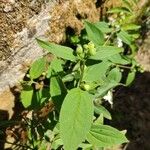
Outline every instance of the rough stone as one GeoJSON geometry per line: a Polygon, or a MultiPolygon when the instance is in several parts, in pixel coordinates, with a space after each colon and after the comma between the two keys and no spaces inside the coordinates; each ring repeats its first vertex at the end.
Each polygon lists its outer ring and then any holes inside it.
{"type": "Polygon", "coordinates": [[[22,0],[18,1],[6,0],[8,1],[0,0],[0,38],[0,93],[6,89],[15,85],[19,80],[23,78],[24,75],[32,61],[41,56],[45,53],[37,44],[35,38],[43,38],[56,43],[59,43],[65,40],[65,33],[67,28],[72,28],[78,35],[83,27],[82,19],[87,19],[91,21],[98,21],[100,14],[97,8],[96,9],[95,1],[91,0],[64,0],[66,1],[60,0],[51,1],[45,0],[30,0],[26,1],[22,0]]]}

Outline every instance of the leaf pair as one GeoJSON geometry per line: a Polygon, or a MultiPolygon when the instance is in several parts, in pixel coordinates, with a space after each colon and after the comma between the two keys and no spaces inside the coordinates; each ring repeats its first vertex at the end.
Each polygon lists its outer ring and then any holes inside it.
{"type": "MultiPolygon", "coordinates": [[[[79,146],[81,143],[87,139],[93,146],[103,147],[107,147],[112,145],[119,144],[125,142],[127,142],[127,140],[123,134],[118,131],[118,130],[108,126],[104,125],[92,125],[93,111],[94,113],[93,102],[91,97],[86,91],[82,91],[82,90],[78,88],[73,88],[75,89],[70,90],[67,95],[63,103],[60,114],[60,135],[64,145],[64,149],[67,150],[76,150],[79,146]]],[[[108,113],[107,113],[106,117],[110,117],[108,113]]],[[[105,112],[105,110],[102,111],[105,112]]]]}

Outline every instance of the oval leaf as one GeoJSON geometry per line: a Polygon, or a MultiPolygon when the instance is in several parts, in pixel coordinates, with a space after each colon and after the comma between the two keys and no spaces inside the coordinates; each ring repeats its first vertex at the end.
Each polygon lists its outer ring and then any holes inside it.
{"type": "Polygon", "coordinates": [[[112,81],[112,80],[118,82],[119,83],[122,77],[122,73],[121,73],[119,68],[115,67],[117,68],[114,68],[110,71],[108,75],[108,79],[112,81]]]}
{"type": "Polygon", "coordinates": [[[118,130],[112,127],[105,125],[93,125],[90,131],[87,136],[87,138],[88,142],[95,146],[102,147],[107,147],[116,145],[121,144],[127,142],[128,142],[128,141],[124,134],[122,133],[118,130]]]}
{"type": "Polygon", "coordinates": [[[96,21],[95,26],[100,29],[103,33],[108,33],[112,32],[112,29],[110,28],[108,23],[103,21],[104,22],[97,22],[96,21]]]}
{"type": "Polygon", "coordinates": [[[118,54],[111,56],[109,59],[110,61],[116,64],[120,64],[125,65],[132,63],[130,62],[132,61],[124,57],[120,54],[118,54]]]}
{"type": "Polygon", "coordinates": [[[70,48],[65,46],[61,46],[56,44],[47,42],[37,39],[38,44],[44,49],[53,54],[57,56],[58,57],[68,60],[72,61],[76,61],[76,57],[77,56],[73,55],[73,49],[70,48]]]}
{"type": "Polygon", "coordinates": [[[105,58],[110,58],[112,56],[121,52],[123,52],[123,48],[121,48],[113,46],[99,46],[97,49],[97,51],[95,55],[90,57],[90,59],[98,60],[107,59],[105,58]]]}
{"type": "Polygon", "coordinates": [[[97,26],[89,22],[85,21],[84,24],[85,22],[85,28],[88,35],[89,40],[90,40],[96,45],[103,45],[104,43],[104,36],[100,29],[96,27],[97,26]]]}
{"type": "Polygon", "coordinates": [[[91,127],[93,114],[93,104],[92,100],[87,92],[82,90],[78,88],[76,88],[69,91],[62,105],[61,111],[60,114],[60,134],[61,138],[63,141],[65,150],[76,150],[83,140],[85,140],[86,136],[89,131],[91,127]]]}
{"type": "Polygon", "coordinates": [[[21,90],[21,94],[20,98],[21,96],[21,101],[24,107],[26,108],[30,106],[32,102],[33,90],[33,88],[29,86],[27,86],[22,92],[21,90]]]}
{"type": "Polygon", "coordinates": [[[46,60],[43,58],[39,58],[41,59],[36,60],[32,65],[29,72],[31,79],[35,79],[39,77],[40,75],[41,77],[41,74],[45,71],[46,65],[46,60]]]}
{"type": "Polygon", "coordinates": [[[126,86],[128,86],[132,83],[135,78],[135,72],[129,72],[126,80],[126,86]]]}
{"type": "Polygon", "coordinates": [[[52,78],[51,76],[50,83],[50,93],[51,97],[57,96],[61,95],[62,92],[59,78],[55,76],[53,76],[52,78]]]}
{"type": "Polygon", "coordinates": [[[103,78],[104,78],[107,71],[111,65],[111,63],[107,62],[102,62],[91,66],[87,68],[87,71],[86,69],[83,77],[83,81],[87,82],[91,82],[96,81],[103,80],[103,78]]]}
{"type": "Polygon", "coordinates": [[[95,98],[101,97],[101,98],[106,95],[109,90],[119,85],[120,84],[114,81],[109,82],[111,81],[107,82],[106,81],[103,85],[98,88],[97,89],[97,93],[95,94],[95,98]]]}
{"type": "Polygon", "coordinates": [[[131,36],[125,31],[121,31],[117,34],[118,38],[119,38],[125,43],[129,45],[131,45],[133,40],[131,36]]]}
{"type": "Polygon", "coordinates": [[[101,115],[99,114],[103,114],[104,117],[111,120],[112,119],[111,115],[107,109],[101,105],[97,106],[95,106],[94,109],[95,113],[101,115]]]}

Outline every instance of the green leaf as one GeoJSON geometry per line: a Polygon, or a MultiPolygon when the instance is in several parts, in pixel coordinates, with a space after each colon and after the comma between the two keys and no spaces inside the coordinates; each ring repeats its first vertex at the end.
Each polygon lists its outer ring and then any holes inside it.
{"type": "MultiPolygon", "coordinates": [[[[34,105],[37,105],[38,102],[39,106],[41,104],[50,98],[49,88],[43,88],[41,89],[36,91],[36,99],[37,99],[35,103],[37,103],[34,105]]],[[[34,96],[34,98],[35,98],[35,97],[34,96]]]]}
{"type": "Polygon", "coordinates": [[[55,150],[58,149],[62,144],[63,146],[63,143],[61,139],[57,139],[53,141],[51,147],[51,148],[55,150]]]}
{"type": "Polygon", "coordinates": [[[64,102],[63,102],[60,114],[60,134],[61,138],[63,141],[65,150],[76,150],[81,142],[85,140],[86,136],[89,131],[91,127],[93,114],[93,104],[92,100],[87,92],[82,90],[78,88],[73,88],[75,89],[70,90],[65,98],[64,102]]]}
{"type": "Polygon", "coordinates": [[[46,77],[49,78],[51,77],[53,71],[51,65],[49,65],[47,71],[46,77]]]}
{"type": "Polygon", "coordinates": [[[109,58],[108,59],[112,62],[116,64],[119,64],[126,65],[131,63],[132,62],[119,54],[115,54],[117,55],[114,55],[109,58]]]}
{"type": "Polygon", "coordinates": [[[106,12],[109,13],[122,13],[123,12],[124,13],[131,14],[130,10],[128,8],[124,7],[117,7],[113,8],[106,12]]]}
{"type": "Polygon", "coordinates": [[[109,27],[108,23],[107,23],[103,21],[104,22],[99,22],[95,23],[95,26],[104,33],[108,33],[112,32],[112,29],[110,28],[109,27]]]}
{"type": "Polygon", "coordinates": [[[125,43],[129,45],[131,45],[133,41],[132,37],[125,31],[121,30],[123,31],[121,31],[117,34],[118,38],[119,38],[125,43]]]}
{"type": "Polygon", "coordinates": [[[131,30],[135,30],[133,31],[140,29],[141,27],[141,26],[134,24],[124,24],[126,25],[122,26],[122,30],[123,29],[126,31],[131,30]]]}
{"type": "Polygon", "coordinates": [[[111,118],[112,120],[111,115],[107,109],[101,105],[96,106],[98,105],[96,105],[94,108],[95,113],[101,115],[99,114],[103,114],[104,117],[111,120],[111,118]]]}
{"type": "Polygon", "coordinates": [[[119,68],[117,67],[115,68],[113,68],[109,73],[107,77],[108,77],[108,79],[112,81],[112,80],[115,81],[119,83],[122,77],[122,73],[121,73],[119,68]]]}
{"type": "Polygon", "coordinates": [[[76,57],[77,56],[73,55],[73,49],[70,48],[65,46],[61,46],[56,44],[47,42],[37,39],[38,44],[44,49],[53,54],[57,56],[58,57],[68,60],[76,62],[74,61],[76,61],[76,57]]]}
{"type": "Polygon", "coordinates": [[[68,74],[62,78],[62,81],[65,82],[69,82],[74,80],[75,76],[72,72],[71,74],[68,74]]]}
{"type": "Polygon", "coordinates": [[[82,143],[78,146],[81,148],[83,149],[81,150],[91,150],[92,146],[92,144],[85,143],[82,143]]]}
{"type": "Polygon", "coordinates": [[[83,80],[83,81],[88,82],[98,81],[103,79],[105,76],[107,71],[111,65],[111,63],[109,62],[105,62],[105,61],[100,63],[87,67],[87,68],[84,73],[83,80]]]}
{"type": "Polygon", "coordinates": [[[63,70],[62,64],[63,64],[62,60],[55,58],[56,59],[52,60],[50,65],[53,71],[54,70],[56,72],[62,72],[63,70]]]}
{"type": "Polygon", "coordinates": [[[105,125],[93,125],[91,128],[90,132],[88,133],[87,138],[88,142],[95,146],[102,147],[108,147],[120,144],[127,142],[128,142],[128,141],[124,134],[122,133],[118,130],[112,127],[105,125]]]}
{"type": "Polygon", "coordinates": [[[88,35],[89,40],[91,40],[94,44],[98,46],[99,45],[103,45],[104,43],[104,36],[101,30],[98,28],[93,24],[89,22],[86,21],[84,22],[86,31],[88,35]]]}
{"type": "Polygon", "coordinates": [[[95,95],[96,98],[101,97],[101,98],[106,95],[109,90],[117,86],[118,85],[120,84],[114,81],[106,81],[104,84],[97,89],[97,93],[95,95]]]}
{"type": "Polygon", "coordinates": [[[20,94],[21,101],[24,107],[26,108],[30,106],[32,102],[33,90],[34,89],[30,86],[27,86],[24,88],[25,89],[21,91],[21,96],[20,94]]]}
{"type": "Polygon", "coordinates": [[[128,86],[132,83],[135,78],[135,74],[137,74],[133,71],[134,72],[129,72],[126,80],[126,86],[128,86]]]}
{"type": "Polygon", "coordinates": [[[123,52],[123,48],[121,48],[113,46],[99,46],[97,49],[97,51],[95,55],[90,57],[89,59],[100,60],[107,59],[105,58],[110,58],[112,56],[121,52],[123,52]]]}
{"type": "Polygon", "coordinates": [[[58,96],[62,94],[61,85],[60,84],[60,80],[57,76],[53,76],[52,78],[51,76],[50,83],[50,91],[51,97],[58,96]]]}
{"type": "Polygon", "coordinates": [[[132,2],[128,0],[122,0],[128,9],[132,12],[133,10],[132,6],[134,6],[130,3],[132,2]]]}
{"type": "Polygon", "coordinates": [[[40,75],[41,77],[41,74],[45,71],[46,65],[46,60],[43,58],[39,58],[39,59],[35,61],[32,65],[30,69],[29,74],[31,78],[31,79],[35,79],[39,77],[40,75]]]}

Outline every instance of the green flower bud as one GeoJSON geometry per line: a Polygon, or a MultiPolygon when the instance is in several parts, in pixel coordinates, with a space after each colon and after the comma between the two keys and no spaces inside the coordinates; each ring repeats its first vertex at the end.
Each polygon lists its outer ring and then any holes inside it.
{"type": "Polygon", "coordinates": [[[79,43],[80,40],[79,40],[78,36],[73,36],[70,38],[72,43],[75,43],[73,44],[79,43]]]}
{"type": "Polygon", "coordinates": [[[89,47],[87,44],[84,44],[83,46],[86,51],[89,47]]]}
{"type": "Polygon", "coordinates": [[[91,89],[90,85],[86,84],[81,84],[81,88],[86,91],[89,91],[91,89]]]}
{"type": "Polygon", "coordinates": [[[76,51],[78,55],[79,53],[79,55],[83,53],[83,49],[81,45],[78,45],[76,51]]]}
{"type": "Polygon", "coordinates": [[[91,57],[92,56],[96,54],[96,49],[95,48],[90,48],[92,49],[89,49],[88,53],[91,57]]]}
{"type": "Polygon", "coordinates": [[[90,49],[94,49],[95,47],[94,43],[92,41],[88,43],[88,48],[90,49]]]}

